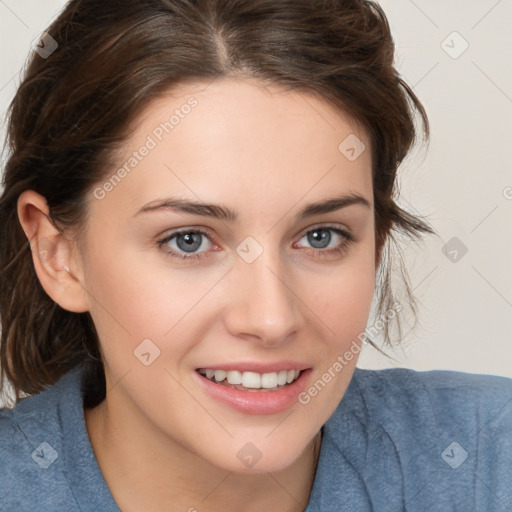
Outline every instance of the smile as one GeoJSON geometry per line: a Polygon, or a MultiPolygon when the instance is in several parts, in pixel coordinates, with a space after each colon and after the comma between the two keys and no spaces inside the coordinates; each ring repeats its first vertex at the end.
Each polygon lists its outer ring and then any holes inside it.
{"type": "Polygon", "coordinates": [[[292,383],[299,378],[301,371],[297,369],[283,370],[267,373],[260,373],[248,371],[227,370],[217,369],[201,369],[197,371],[209,380],[216,383],[244,391],[249,391],[254,390],[277,391],[292,383]]]}

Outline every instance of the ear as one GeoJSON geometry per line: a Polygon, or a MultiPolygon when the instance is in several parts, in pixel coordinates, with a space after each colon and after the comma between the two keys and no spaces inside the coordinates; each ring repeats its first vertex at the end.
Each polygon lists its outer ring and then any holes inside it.
{"type": "Polygon", "coordinates": [[[74,243],[64,237],[52,221],[49,214],[49,208],[45,198],[31,189],[22,193],[18,199],[17,210],[19,221],[30,243],[35,270],[42,287],[51,298],[64,309],[73,312],[84,312],[90,309],[87,294],[82,285],[81,262],[74,243]]]}

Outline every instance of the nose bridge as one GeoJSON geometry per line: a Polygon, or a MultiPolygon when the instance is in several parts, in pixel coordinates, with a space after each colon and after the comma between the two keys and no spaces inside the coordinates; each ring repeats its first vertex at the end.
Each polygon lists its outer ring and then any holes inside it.
{"type": "Polygon", "coordinates": [[[251,335],[258,337],[262,343],[268,346],[283,343],[300,325],[299,309],[297,307],[297,299],[293,292],[293,285],[291,281],[291,275],[281,257],[279,247],[268,247],[258,249],[253,240],[246,240],[240,244],[237,250],[240,256],[236,263],[234,280],[236,291],[233,295],[234,299],[232,303],[228,327],[234,336],[251,335]],[[252,253],[251,257],[246,257],[252,253]]]}

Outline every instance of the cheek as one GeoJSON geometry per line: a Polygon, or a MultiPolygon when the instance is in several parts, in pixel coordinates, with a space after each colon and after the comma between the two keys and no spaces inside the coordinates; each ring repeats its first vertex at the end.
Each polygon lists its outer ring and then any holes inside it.
{"type": "Polygon", "coordinates": [[[134,250],[119,252],[115,259],[107,256],[108,252],[92,248],[89,255],[88,266],[84,282],[91,298],[91,314],[102,345],[104,355],[108,362],[118,366],[125,366],[134,364],[134,352],[144,339],[150,339],[163,355],[171,350],[173,359],[178,360],[181,353],[185,353],[192,339],[196,339],[194,333],[210,320],[212,303],[207,297],[208,293],[225,272],[225,268],[219,268],[214,271],[196,268],[180,269],[166,264],[165,257],[155,259],[154,255],[134,250]],[[200,315],[203,322],[197,321],[200,315]]]}
{"type": "Polygon", "coordinates": [[[318,318],[325,326],[328,338],[336,345],[340,346],[346,343],[363,331],[367,324],[375,288],[375,267],[373,254],[370,247],[353,253],[350,258],[333,267],[329,272],[323,273],[314,279],[309,278],[303,283],[301,295],[306,303],[314,312],[318,318]]]}
{"type": "Polygon", "coordinates": [[[312,301],[317,318],[316,325],[321,328],[323,334],[319,334],[319,343],[315,352],[315,371],[310,385],[299,398],[299,402],[310,413],[315,412],[319,419],[318,427],[330,416],[344,394],[358,360],[361,349],[362,337],[368,322],[375,285],[375,269],[371,252],[363,252],[359,257],[355,256],[353,261],[337,268],[328,279],[322,279],[324,285],[321,291],[318,287],[312,287],[311,296],[317,297],[312,301]]]}

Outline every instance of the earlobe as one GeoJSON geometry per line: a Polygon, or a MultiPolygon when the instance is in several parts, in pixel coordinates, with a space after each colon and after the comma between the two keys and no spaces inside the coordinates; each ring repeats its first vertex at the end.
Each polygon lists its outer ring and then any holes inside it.
{"type": "Polygon", "coordinates": [[[34,267],[39,280],[46,293],[58,304],[63,308],[72,312],[84,312],[90,310],[85,290],[81,284],[81,278],[79,270],[80,266],[72,241],[67,240],[51,220],[46,199],[36,192],[30,190],[22,193],[18,200],[17,210],[20,223],[30,243],[34,267]]]}

